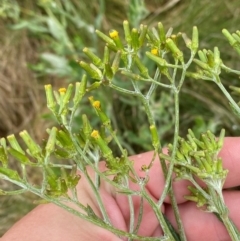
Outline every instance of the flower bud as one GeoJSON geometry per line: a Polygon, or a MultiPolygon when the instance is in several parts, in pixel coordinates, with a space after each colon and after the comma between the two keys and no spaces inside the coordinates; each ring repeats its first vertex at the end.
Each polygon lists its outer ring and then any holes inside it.
{"type": "Polygon", "coordinates": [[[232,35],[227,31],[229,30],[223,29],[222,32],[226,38],[227,38],[231,46],[236,50],[239,55],[240,53],[240,44],[238,40],[238,38],[234,38],[233,35],[232,35]]]}
{"type": "Polygon", "coordinates": [[[205,70],[210,71],[211,69],[208,64],[201,61],[197,59],[193,59],[193,63],[194,62],[199,66],[205,70]]]}
{"type": "Polygon", "coordinates": [[[203,75],[199,73],[191,72],[186,72],[186,76],[194,79],[202,79],[203,77],[203,75]]]}
{"type": "Polygon", "coordinates": [[[196,26],[193,27],[192,36],[192,49],[194,53],[196,53],[199,46],[199,41],[198,30],[196,26]]]}
{"type": "Polygon", "coordinates": [[[96,89],[100,87],[102,83],[101,81],[97,81],[95,82],[86,88],[86,92],[89,92],[96,89]]]}
{"type": "Polygon", "coordinates": [[[236,94],[240,94],[240,87],[230,86],[228,87],[236,94]]]}
{"type": "Polygon", "coordinates": [[[134,59],[135,63],[141,74],[143,76],[147,78],[149,78],[148,69],[149,68],[145,67],[145,65],[141,62],[140,58],[136,55],[134,59]]]}
{"type": "Polygon", "coordinates": [[[115,45],[115,44],[113,40],[114,39],[112,39],[100,31],[98,30],[95,31],[98,36],[103,40],[110,45],[116,46],[115,45]]]}
{"type": "Polygon", "coordinates": [[[218,148],[216,140],[216,138],[212,132],[208,130],[206,133],[207,137],[208,137],[210,142],[211,142],[211,146],[212,145],[214,150],[217,150],[218,148]]]}
{"type": "Polygon", "coordinates": [[[122,74],[128,77],[133,80],[137,81],[141,80],[141,76],[133,73],[129,71],[123,71],[125,70],[121,71],[121,75],[122,74]]]}
{"type": "Polygon", "coordinates": [[[50,134],[45,148],[46,154],[46,156],[48,156],[53,152],[55,148],[56,138],[57,128],[55,127],[53,127],[50,132],[50,134]]]}
{"type": "Polygon", "coordinates": [[[104,49],[103,63],[105,64],[110,62],[110,56],[109,49],[106,45],[104,48],[104,49]]]}
{"type": "Polygon", "coordinates": [[[187,36],[184,32],[182,35],[182,37],[188,49],[189,47],[191,50],[192,46],[192,42],[187,36]]]}
{"type": "Polygon", "coordinates": [[[85,47],[83,50],[83,51],[90,59],[92,61],[95,66],[96,64],[96,66],[101,68],[102,66],[102,60],[90,50],[89,49],[85,47]]]}
{"type": "Polygon", "coordinates": [[[156,30],[154,28],[150,29],[152,30],[148,29],[147,34],[148,37],[151,42],[154,46],[157,46],[159,44],[159,40],[155,34],[156,30]]]}
{"type": "Polygon", "coordinates": [[[105,160],[108,162],[110,162],[114,159],[112,154],[112,150],[108,147],[106,143],[102,138],[97,130],[93,130],[91,134],[91,136],[97,144],[103,154],[103,157],[107,159],[105,160]]]}
{"type": "Polygon", "coordinates": [[[2,174],[6,176],[10,179],[17,181],[21,181],[21,179],[17,171],[14,171],[14,170],[3,167],[0,167],[0,174],[2,174]]]}
{"type": "Polygon", "coordinates": [[[56,103],[53,93],[52,86],[50,85],[45,85],[45,89],[47,102],[47,106],[54,114],[56,111],[56,103]]]}
{"type": "Polygon", "coordinates": [[[37,157],[41,156],[42,151],[39,145],[38,146],[35,142],[30,136],[26,130],[23,131],[19,133],[19,134],[23,140],[24,142],[27,146],[29,150],[29,154],[30,154],[34,157],[39,158],[37,157]]]}
{"type": "Polygon", "coordinates": [[[223,145],[224,141],[225,133],[225,129],[222,129],[219,136],[217,144],[219,149],[221,149],[223,145]]]}
{"type": "Polygon", "coordinates": [[[92,127],[89,120],[88,121],[87,115],[83,114],[82,117],[83,128],[83,132],[87,139],[88,137],[89,139],[91,132],[92,134],[92,127]]]}
{"type": "Polygon", "coordinates": [[[220,69],[220,64],[221,66],[222,61],[220,57],[220,52],[218,48],[216,47],[214,47],[214,60],[216,66],[218,66],[216,67],[220,69]]]}
{"type": "Polygon", "coordinates": [[[130,46],[132,41],[131,34],[129,24],[130,23],[126,20],[123,21],[123,26],[125,37],[126,42],[127,42],[130,46]]]}
{"type": "Polygon", "coordinates": [[[203,157],[201,158],[200,159],[205,169],[205,173],[206,171],[209,175],[210,174],[212,173],[212,169],[211,165],[206,158],[203,157]]]}
{"type": "Polygon", "coordinates": [[[56,138],[59,143],[60,143],[63,148],[73,150],[74,148],[74,146],[71,138],[70,135],[66,129],[62,130],[58,130],[56,133],[56,138]]]}
{"type": "Polygon", "coordinates": [[[110,120],[108,116],[103,112],[101,108],[101,104],[100,101],[94,101],[92,97],[91,99],[89,98],[91,103],[95,110],[101,121],[104,126],[109,126],[110,124],[110,120]]]}
{"type": "Polygon", "coordinates": [[[210,50],[209,49],[206,55],[208,60],[207,64],[212,68],[216,67],[215,66],[214,58],[213,54],[214,53],[210,50]]]}
{"type": "Polygon", "coordinates": [[[158,25],[159,36],[161,43],[165,43],[166,39],[166,36],[164,28],[161,22],[159,22],[158,25]]]}
{"type": "Polygon", "coordinates": [[[60,93],[61,98],[60,107],[58,113],[59,115],[63,113],[62,112],[66,109],[72,94],[73,90],[73,85],[71,84],[69,84],[67,90],[64,88],[62,88],[59,90],[64,89],[65,89],[64,92],[59,91],[60,93]]]}
{"type": "Polygon", "coordinates": [[[12,135],[7,136],[8,141],[12,148],[25,155],[25,153],[21,147],[20,146],[17,140],[16,141],[16,137],[12,134],[12,135]]]}
{"type": "Polygon", "coordinates": [[[102,78],[102,74],[100,70],[95,66],[92,64],[90,64],[90,65],[83,61],[80,61],[79,65],[94,79],[101,80],[102,78]]]}
{"type": "Polygon", "coordinates": [[[150,128],[150,130],[152,138],[152,144],[155,149],[158,149],[160,145],[158,133],[155,125],[151,125],[150,128]]]}
{"type": "Polygon", "coordinates": [[[166,41],[167,46],[173,54],[174,57],[179,60],[183,63],[184,62],[182,50],[181,52],[171,38],[168,38],[166,41]]]}
{"type": "Polygon", "coordinates": [[[216,172],[220,174],[221,172],[222,174],[223,168],[222,163],[222,159],[219,157],[217,160],[217,168],[216,172]]]}
{"type": "Polygon", "coordinates": [[[136,50],[138,49],[140,45],[139,40],[139,34],[137,29],[135,28],[133,28],[131,32],[132,44],[133,49],[136,50]]]}
{"type": "Polygon", "coordinates": [[[0,162],[2,163],[3,167],[7,167],[8,161],[7,153],[6,152],[4,147],[0,145],[0,162]]]}
{"type": "Polygon", "coordinates": [[[231,35],[227,29],[223,29],[222,32],[224,35],[228,40],[231,46],[234,46],[237,42],[237,40],[231,35]]]}
{"type": "Polygon", "coordinates": [[[84,74],[82,78],[81,82],[76,82],[75,92],[73,100],[74,106],[75,109],[76,107],[79,103],[84,95],[85,95],[86,91],[87,81],[87,76],[84,74]]]}
{"type": "Polygon", "coordinates": [[[111,67],[109,63],[105,63],[104,66],[104,72],[106,77],[110,82],[112,80],[113,76],[114,75],[111,67]]]}
{"type": "Polygon", "coordinates": [[[10,147],[8,150],[8,153],[13,157],[19,161],[20,163],[25,164],[31,164],[30,160],[29,159],[26,155],[27,154],[24,154],[15,149],[10,147]]]}
{"type": "Polygon", "coordinates": [[[138,40],[139,40],[139,47],[141,47],[143,45],[146,38],[147,31],[148,29],[147,25],[140,25],[140,32],[138,40]]]}
{"type": "Polygon", "coordinates": [[[198,56],[201,61],[205,63],[207,63],[208,60],[206,55],[205,52],[204,52],[201,50],[198,51],[198,56]]]}
{"type": "Polygon", "coordinates": [[[166,60],[160,57],[156,56],[153,54],[149,52],[146,52],[146,55],[151,59],[161,66],[164,67],[168,64],[167,63],[166,60]]]}
{"type": "Polygon", "coordinates": [[[110,30],[109,34],[111,39],[113,39],[114,42],[118,49],[119,49],[123,50],[124,48],[120,38],[119,37],[119,33],[115,30],[110,30]]]}
{"type": "Polygon", "coordinates": [[[114,74],[118,71],[119,67],[119,65],[121,58],[121,51],[118,51],[115,56],[111,67],[113,74],[114,74]]]}

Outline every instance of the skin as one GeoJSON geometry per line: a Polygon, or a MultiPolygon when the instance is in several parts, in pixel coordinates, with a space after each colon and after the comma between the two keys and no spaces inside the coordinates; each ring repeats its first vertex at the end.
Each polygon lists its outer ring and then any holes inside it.
{"type": "MultiPolygon", "coordinates": [[[[0,239],[0,241],[13,241],[17,240],[32,241],[67,241],[65,240],[78,241],[84,240],[93,241],[99,240],[110,241],[118,241],[122,240],[111,233],[81,219],[52,204],[45,204],[37,207],[18,222],[0,239]]],[[[190,184],[186,181],[174,182],[174,189],[179,207],[180,213],[186,233],[187,240],[192,241],[202,240],[219,241],[229,241],[231,240],[222,223],[217,219],[215,215],[199,210],[194,203],[184,200],[183,196],[190,194],[186,186],[190,184]]],[[[240,228],[240,210],[239,206],[240,192],[232,190],[225,190],[240,185],[240,138],[235,138],[229,137],[224,139],[224,145],[219,155],[222,157],[224,168],[230,170],[224,185],[224,198],[229,210],[230,217],[234,222],[239,230],[240,228]]],[[[118,228],[126,231],[129,224],[129,216],[128,201],[124,195],[118,194],[107,184],[102,182],[100,192],[110,218],[111,222],[118,228]]],[[[140,227],[139,234],[154,237],[163,234],[153,212],[147,202],[144,202],[144,206],[143,221],[140,227]]],[[[155,161],[153,168],[150,171],[151,178],[147,185],[147,190],[154,200],[158,199],[164,187],[164,178],[158,161],[155,161]]],[[[94,196],[86,181],[83,177],[78,184],[78,195],[80,200],[84,203],[88,203],[99,216],[100,214],[94,196]]],[[[135,169],[141,177],[145,174],[139,170],[141,166],[148,163],[152,156],[151,152],[131,157],[134,162],[135,169]]],[[[169,202],[169,198],[166,198],[162,210],[175,227],[176,226],[173,215],[173,211],[169,202]]],[[[135,213],[138,213],[139,207],[139,198],[134,196],[135,213]]],[[[131,188],[138,188],[132,182],[131,188]]],[[[104,169],[104,162],[101,167],[104,169]]],[[[90,169],[88,173],[93,173],[90,169]]]]}

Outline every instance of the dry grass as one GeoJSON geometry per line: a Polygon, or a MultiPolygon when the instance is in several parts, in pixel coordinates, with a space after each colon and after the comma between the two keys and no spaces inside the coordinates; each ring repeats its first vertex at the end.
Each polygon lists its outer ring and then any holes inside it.
{"type": "Polygon", "coordinates": [[[1,68],[0,75],[0,120],[1,124],[0,129],[0,136],[2,137],[12,133],[16,133],[26,128],[32,132],[33,122],[40,111],[44,103],[41,97],[39,85],[34,77],[34,74],[28,69],[27,64],[35,60],[37,55],[37,46],[34,42],[31,43],[25,31],[18,32],[14,32],[6,29],[2,23],[0,30],[4,37],[1,39],[0,60],[1,58],[0,67],[1,68]]]}
{"type": "MultiPolygon", "coordinates": [[[[28,68],[28,63],[36,61],[38,45],[37,41],[32,41],[27,35],[26,31],[16,32],[10,31],[5,27],[4,23],[0,23],[0,31],[3,37],[0,40],[1,47],[0,50],[0,106],[0,137],[4,137],[13,133],[17,134],[21,130],[25,129],[38,140],[43,138],[43,131],[47,125],[39,116],[44,110],[45,106],[43,89],[36,79],[33,73],[28,68]]],[[[27,195],[11,196],[0,196],[0,236],[22,216],[28,212],[33,206],[33,196],[28,194],[27,195]]],[[[0,180],[0,188],[7,190],[12,186],[0,180]]],[[[10,165],[16,165],[12,161],[10,165]]],[[[36,177],[36,173],[31,175],[36,177]]]]}

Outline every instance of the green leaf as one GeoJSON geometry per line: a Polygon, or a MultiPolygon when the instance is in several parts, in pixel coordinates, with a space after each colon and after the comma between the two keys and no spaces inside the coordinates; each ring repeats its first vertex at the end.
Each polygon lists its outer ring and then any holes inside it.
{"type": "Polygon", "coordinates": [[[65,43],[67,43],[68,37],[65,30],[62,26],[62,25],[52,18],[48,18],[47,20],[47,24],[49,28],[49,30],[51,34],[56,40],[61,41],[65,43]]]}

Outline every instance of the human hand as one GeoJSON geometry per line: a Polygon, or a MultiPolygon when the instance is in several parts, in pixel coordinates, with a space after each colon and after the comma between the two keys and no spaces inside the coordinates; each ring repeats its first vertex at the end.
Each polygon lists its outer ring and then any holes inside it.
{"type": "MultiPolygon", "coordinates": [[[[65,240],[76,241],[86,240],[91,241],[101,240],[108,241],[118,241],[122,240],[110,232],[83,220],[52,204],[45,204],[37,207],[17,223],[2,237],[1,241],[12,241],[16,240],[25,241],[67,241],[65,240]]],[[[196,241],[200,240],[219,241],[231,240],[222,223],[213,214],[204,212],[196,207],[196,204],[185,200],[183,196],[189,194],[187,187],[190,184],[186,181],[178,181],[174,183],[174,190],[188,241],[196,241]]],[[[102,182],[100,192],[110,218],[113,225],[118,228],[127,231],[129,220],[129,211],[128,202],[126,196],[116,193],[107,183],[102,182]]],[[[225,138],[223,148],[220,154],[223,160],[224,168],[230,170],[224,185],[224,189],[235,187],[240,185],[240,138],[225,138]]],[[[144,201],[143,221],[139,230],[139,235],[153,237],[162,236],[162,231],[154,213],[148,203],[144,201]]],[[[150,179],[146,187],[154,200],[158,199],[164,187],[164,177],[158,161],[156,161],[150,171],[150,179]]],[[[223,194],[230,213],[230,217],[240,230],[240,210],[239,206],[240,192],[232,190],[224,190],[223,194]]],[[[90,205],[97,214],[100,215],[95,198],[85,179],[81,179],[78,186],[78,194],[80,201],[90,205]]],[[[145,175],[140,171],[142,164],[148,164],[152,156],[152,152],[142,154],[131,157],[134,162],[135,170],[141,175],[145,175]]],[[[173,211],[168,198],[166,198],[162,210],[175,227],[173,211]]],[[[134,197],[135,213],[138,213],[140,201],[138,197],[134,197]]],[[[101,162],[102,169],[105,163],[101,162]]],[[[133,189],[135,184],[132,184],[133,189]]]]}

